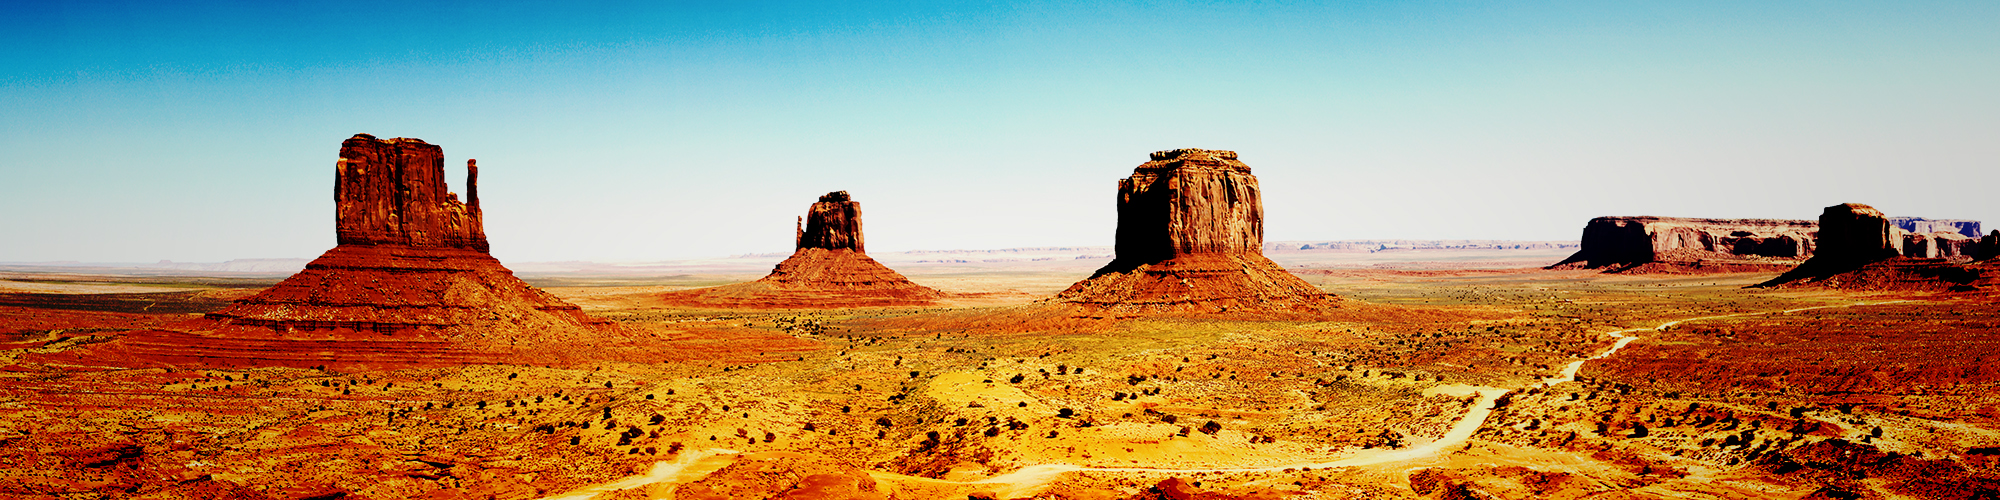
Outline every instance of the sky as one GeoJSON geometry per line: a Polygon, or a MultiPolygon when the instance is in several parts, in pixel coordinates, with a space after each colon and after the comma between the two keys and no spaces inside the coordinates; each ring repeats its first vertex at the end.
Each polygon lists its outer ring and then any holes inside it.
{"type": "Polygon", "coordinates": [[[410,2],[26,2],[0,5],[0,147],[0,262],[213,262],[241,258],[311,258],[334,245],[332,179],[340,142],[355,133],[418,138],[444,147],[448,176],[461,193],[464,159],[477,158],[491,252],[504,261],[646,261],[791,251],[794,221],[822,193],[846,189],[863,205],[871,252],[1112,244],[1116,183],[1154,151],[1189,147],[1238,151],[1263,186],[1267,240],[1412,239],[1576,240],[1588,218],[1611,215],[1813,219],[1828,204],[1866,202],[1892,215],[2000,220],[2000,2],[1687,1],[1683,2],[410,2]]]}

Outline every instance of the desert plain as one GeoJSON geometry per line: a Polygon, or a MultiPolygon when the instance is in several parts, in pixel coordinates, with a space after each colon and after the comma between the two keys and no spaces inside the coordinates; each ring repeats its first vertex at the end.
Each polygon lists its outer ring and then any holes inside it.
{"type": "Polygon", "coordinates": [[[615,360],[568,359],[560,363],[225,367],[78,356],[134,333],[217,311],[276,282],[272,275],[13,266],[0,279],[1,343],[0,494],[18,498],[1071,498],[1988,498],[2000,490],[2000,408],[1992,342],[2000,311],[1990,293],[1746,287],[1771,279],[1776,272],[1615,274],[1586,269],[1546,270],[1519,262],[1555,263],[1574,249],[1270,253],[1288,271],[1341,298],[1341,307],[1318,319],[1068,314],[1049,298],[1109,259],[1085,251],[1062,260],[881,257],[946,297],[934,305],[827,309],[693,308],[664,304],[662,292],[753,280],[757,266],[692,265],[671,274],[522,271],[530,283],[652,342],[615,360]]]}

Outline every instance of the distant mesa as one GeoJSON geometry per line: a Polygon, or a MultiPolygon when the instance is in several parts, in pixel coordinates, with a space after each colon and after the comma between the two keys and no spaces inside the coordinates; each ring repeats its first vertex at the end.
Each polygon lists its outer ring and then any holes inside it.
{"type": "Polygon", "coordinates": [[[1711,272],[1782,271],[1809,259],[1815,250],[1814,235],[1820,224],[1806,220],[1760,219],[1716,219],[1640,216],[1636,217],[1600,217],[1590,220],[1584,229],[1580,249],[1567,259],[1548,268],[1553,269],[1599,269],[1609,272],[1643,273],[1648,272],[1711,272]]]}
{"type": "Polygon", "coordinates": [[[521,281],[489,254],[477,189],[477,163],[468,161],[466,202],[446,190],[441,147],[410,138],[381,139],[361,133],[343,142],[335,172],[336,246],[275,286],[170,331],[143,332],[120,340],[110,355],[170,364],[191,362],[209,365],[351,366],[400,366],[511,361],[556,362],[550,357],[617,338],[611,323],[586,316],[581,309],[521,281]]]}
{"type": "Polygon", "coordinates": [[[1957,234],[1968,238],[1975,239],[1982,237],[1980,221],[1959,219],[1927,219],[1919,217],[1887,217],[1890,223],[1908,233],[1925,234],[1942,232],[1957,234]]]}
{"type": "MultiPolygon", "coordinates": [[[[1593,218],[1585,227],[1580,251],[1548,269],[1596,269],[1614,273],[1673,273],[1786,271],[1814,257],[1819,250],[1815,241],[1824,221],[1769,219],[1714,219],[1642,216],[1593,218]]],[[[1970,260],[1979,255],[1979,221],[1951,219],[1934,220],[1917,217],[1880,217],[1887,248],[1904,257],[1970,260]]]]}
{"type": "Polygon", "coordinates": [[[795,253],[775,267],[770,274],[756,281],[716,287],[670,292],[661,297],[669,305],[716,308],[828,308],[929,305],[943,297],[944,293],[917,284],[866,255],[860,205],[845,191],[835,191],[820,197],[799,220],[795,232],[795,253]]]}
{"type": "MultiPolygon", "coordinates": [[[[1914,234],[1906,231],[1903,225],[1874,208],[1865,204],[1847,203],[1825,208],[1819,219],[1820,228],[1815,243],[1817,250],[1813,257],[1790,271],[1757,286],[1813,286],[1859,290],[1910,291],[1932,290],[1969,291],[1991,288],[1995,275],[1991,265],[1963,265],[1984,251],[1983,244],[1954,231],[1914,234]]],[[[1976,232],[1978,222],[1969,221],[1976,232]]],[[[1969,227],[1954,224],[1953,228],[1969,227]]]]}
{"type": "Polygon", "coordinates": [[[1179,149],[1153,153],[1150,161],[1137,167],[1131,176],[1119,182],[1115,260],[1059,294],[1055,300],[1117,313],[1309,312],[1339,307],[1340,299],[1289,273],[1263,255],[1263,213],[1258,182],[1234,151],[1179,149]]]}

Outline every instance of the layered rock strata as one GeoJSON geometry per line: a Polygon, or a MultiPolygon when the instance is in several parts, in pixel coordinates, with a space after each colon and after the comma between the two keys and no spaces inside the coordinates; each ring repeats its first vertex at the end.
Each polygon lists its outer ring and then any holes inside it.
{"type": "Polygon", "coordinates": [[[1713,219],[1641,216],[1637,217],[1599,217],[1587,222],[1578,252],[1550,268],[1575,268],[1604,269],[1610,272],[1643,271],[1655,268],[1672,268],[1678,270],[1713,270],[1718,271],[1783,270],[1810,258],[1815,251],[1814,236],[1820,227],[1815,221],[1770,219],[1713,219]]]}
{"type": "Polygon", "coordinates": [[[336,169],[335,193],[337,245],[404,245],[414,247],[441,247],[470,249],[484,252],[488,250],[478,198],[476,160],[467,160],[467,202],[461,203],[455,193],[450,193],[444,176],[442,148],[417,139],[401,138],[383,140],[367,134],[358,134],[343,143],[336,169]]]}
{"type": "Polygon", "coordinates": [[[1955,232],[1910,233],[1899,229],[1895,230],[1898,253],[1903,256],[1914,258],[1936,258],[1956,260],[1975,260],[1980,252],[1980,239],[1967,237],[1955,232]]]}
{"type": "Polygon", "coordinates": [[[1890,223],[1907,232],[1925,234],[1942,232],[1956,234],[1973,239],[1982,237],[1981,221],[1957,219],[1929,219],[1918,217],[1887,217],[1890,223]]]}
{"type": "Polygon", "coordinates": [[[1119,313],[1208,313],[1238,311],[1314,312],[1339,306],[1338,298],[1293,275],[1262,255],[1263,215],[1258,181],[1234,151],[1182,149],[1157,152],[1119,184],[1115,260],[1056,296],[1056,300],[1119,313]]]}
{"type": "Polygon", "coordinates": [[[769,275],[754,282],[667,293],[662,298],[668,304],[695,307],[741,308],[840,308],[847,307],[928,305],[945,296],[942,292],[916,284],[866,255],[860,207],[845,190],[825,194],[812,205],[795,230],[795,253],[775,267],[769,275]]]}
{"type": "MultiPolygon", "coordinates": [[[[1864,204],[1846,203],[1825,208],[1819,219],[1820,229],[1815,242],[1817,251],[1811,259],[1773,279],[1756,286],[1807,285],[1849,289],[1925,291],[1972,291],[1992,287],[1994,283],[1990,266],[1966,266],[1955,263],[1953,259],[1937,258],[1938,241],[1958,241],[1956,233],[1907,234],[1880,211],[1864,204]],[[1914,241],[1909,236],[1923,236],[1914,241]],[[1919,246],[1914,253],[1910,246],[1919,246]],[[1911,253],[1923,254],[1912,258],[1911,253]]],[[[1950,243],[1958,248],[1962,253],[1963,243],[1950,243]]]]}
{"type": "Polygon", "coordinates": [[[521,281],[489,254],[477,194],[477,164],[468,160],[467,203],[445,189],[441,148],[416,139],[380,139],[361,133],[343,143],[335,173],[336,246],[281,283],[186,325],[129,336],[113,349],[128,357],[163,363],[197,362],[208,365],[402,366],[519,360],[517,356],[564,351],[601,342],[600,335],[616,329],[607,322],[586,316],[581,309],[521,281]]]}

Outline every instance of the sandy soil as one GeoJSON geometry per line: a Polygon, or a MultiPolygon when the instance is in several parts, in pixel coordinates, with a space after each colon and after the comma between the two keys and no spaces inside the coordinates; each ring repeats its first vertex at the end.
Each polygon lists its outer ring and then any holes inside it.
{"type": "Polygon", "coordinates": [[[651,336],[680,354],[661,362],[462,366],[345,372],[295,368],[81,369],[36,361],[55,354],[85,352],[190,313],[156,314],[146,307],[202,308],[153,298],[20,300],[1,306],[0,419],[1,494],[112,498],[297,498],[340,493],[363,498],[776,498],[811,490],[823,498],[1144,498],[1169,478],[1213,498],[1584,498],[1798,498],[1817,493],[1892,498],[1973,498],[2000,476],[2000,378],[1982,352],[1942,357],[1926,349],[1964,349],[2000,320],[1991,298],[1744,289],[1770,275],[1618,276],[1576,271],[1351,269],[1301,276],[1355,304],[1338,319],[1273,321],[1178,317],[1075,321],[1034,316],[1033,301],[1077,277],[1069,271],[909,275],[965,298],[939,307],[804,311],[689,310],[658,307],[645,298],[683,285],[567,286],[550,292],[651,336]]]}

